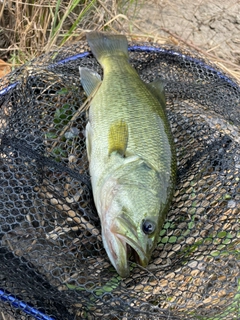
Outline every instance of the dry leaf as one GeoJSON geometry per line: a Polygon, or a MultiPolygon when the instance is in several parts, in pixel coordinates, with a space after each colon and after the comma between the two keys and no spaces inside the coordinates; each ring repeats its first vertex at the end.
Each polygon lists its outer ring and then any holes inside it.
{"type": "Polygon", "coordinates": [[[6,62],[0,59],[0,78],[4,77],[5,75],[11,72],[11,69],[10,64],[6,63],[6,62]]]}

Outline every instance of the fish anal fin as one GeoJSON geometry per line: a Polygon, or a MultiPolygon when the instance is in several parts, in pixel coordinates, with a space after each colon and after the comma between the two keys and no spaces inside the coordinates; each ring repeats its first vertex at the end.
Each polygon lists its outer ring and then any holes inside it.
{"type": "Polygon", "coordinates": [[[99,86],[101,82],[101,78],[99,74],[96,72],[90,69],[83,67],[79,67],[81,84],[82,84],[83,88],[87,95],[88,96],[90,96],[93,91],[99,86]]]}
{"type": "Polygon", "coordinates": [[[125,121],[121,120],[115,122],[110,126],[108,138],[108,154],[111,155],[111,153],[116,152],[122,156],[124,157],[126,152],[128,141],[128,127],[125,121]]]}

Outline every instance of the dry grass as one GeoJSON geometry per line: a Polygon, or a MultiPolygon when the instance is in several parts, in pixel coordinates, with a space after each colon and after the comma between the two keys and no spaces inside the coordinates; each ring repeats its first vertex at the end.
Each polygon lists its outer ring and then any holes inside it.
{"type": "MultiPolygon", "coordinates": [[[[47,0],[3,0],[0,4],[0,58],[8,62],[14,67],[22,64],[41,54],[70,43],[81,40],[85,31],[94,29],[101,30],[110,30],[114,32],[123,32],[128,35],[130,39],[137,40],[155,42],[161,44],[167,43],[186,47],[199,52],[208,59],[215,63],[225,71],[240,82],[240,66],[233,62],[218,58],[217,56],[212,54],[211,50],[205,51],[170,31],[163,28],[162,29],[166,36],[161,36],[158,31],[149,33],[138,26],[134,19],[143,2],[142,0],[132,0],[128,1],[122,0],[55,0],[51,1],[47,0]],[[138,32],[132,33],[133,28],[138,32]]],[[[2,64],[2,72],[0,76],[9,71],[9,65],[2,64]]]]}
{"type": "MultiPolygon", "coordinates": [[[[84,30],[91,29],[112,29],[116,31],[124,31],[122,21],[127,20],[127,16],[121,12],[126,12],[123,2],[115,0],[69,0],[58,0],[50,1],[46,0],[34,1],[29,0],[25,1],[17,0],[3,0],[0,4],[0,40],[5,44],[0,46],[4,49],[0,49],[6,55],[13,65],[21,64],[32,59],[42,53],[64,45],[70,42],[76,41],[82,38],[84,30]]],[[[133,6],[136,1],[130,1],[133,6]]]]}
{"type": "Polygon", "coordinates": [[[11,315],[3,313],[4,312],[0,312],[0,320],[14,320],[16,319],[11,316],[11,315]]]}
{"type": "Polygon", "coordinates": [[[233,62],[222,59],[211,53],[212,49],[207,50],[203,50],[197,46],[189,42],[175,34],[164,28],[163,27],[163,31],[167,32],[172,37],[172,41],[176,44],[180,46],[183,45],[200,53],[206,57],[206,58],[214,63],[218,66],[223,70],[230,74],[232,77],[236,79],[240,82],[240,68],[239,64],[233,63],[233,62]]]}

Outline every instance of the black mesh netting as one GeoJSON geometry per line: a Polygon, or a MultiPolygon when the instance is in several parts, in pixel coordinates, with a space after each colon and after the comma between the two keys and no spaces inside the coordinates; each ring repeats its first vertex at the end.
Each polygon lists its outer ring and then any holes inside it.
{"type": "Polygon", "coordinates": [[[0,302],[1,309],[11,314],[17,319],[145,319],[212,319],[240,319],[240,234],[239,230],[240,192],[240,86],[210,64],[205,62],[194,54],[166,47],[131,47],[130,60],[143,79],[148,82],[160,76],[164,79],[168,112],[178,155],[178,181],[172,205],[159,238],[158,247],[153,253],[149,266],[145,269],[131,263],[131,277],[122,280],[110,264],[102,245],[99,220],[93,203],[86,156],[84,130],[88,113],[81,110],[86,97],[80,84],[78,66],[86,66],[101,73],[101,69],[91,54],[85,54],[86,48],[83,43],[41,57],[13,72],[1,81],[0,104],[0,302]]]}

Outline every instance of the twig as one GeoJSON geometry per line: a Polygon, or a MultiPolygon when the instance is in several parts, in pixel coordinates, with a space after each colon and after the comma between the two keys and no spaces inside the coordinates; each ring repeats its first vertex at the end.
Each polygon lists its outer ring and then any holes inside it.
{"type": "Polygon", "coordinates": [[[115,16],[110,20],[103,25],[102,28],[103,29],[114,21],[117,20],[115,21],[120,22],[116,19],[121,18],[122,18],[128,21],[129,21],[127,17],[126,16],[122,14],[119,14],[115,16]]]}
{"type": "Polygon", "coordinates": [[[65,234],[71,231],[77,231],[82,228],[78,227],[80,226],[69,227],[65,227],[67,226],[63,227],[57,226],[54,230],[50,231],[46,236],[47,239],[52,238],[50,239],[56,240],[58,236],[63,235],[61,234],[65,234]]]}
{"type": "Polygon", "coordinates": [[[201,49],[197,46],[185,40],[176,34],[167,29],[163,27],[162,26],[162,30],[166,32],[171,35],[171,36],[184,43],[188,46],[191,47],[197,51],[214,59],[218,61],[220,61],[233,67],[239,69],[239,66],[229,61],[227,61],[218,57],[215,56],[201,49]]]}
{"type": "Polygon", "coordinates": [[[59,199],[55,198],[53,194],[49,192],[44,188],[43,187],[42,193],[39,194],[44,198],[45,198],[49,199],[51,204],[56,206],[60,211],[64,212],[64,213],[75,221],[79,227],[81,227],[86,230],[90,232],[93,235],[97,236],[98,240],[102,241],[101,240],[101,238],[99,230],[94,227],[91,223],[87,221],[84,217],[80,216],[66,204],[64,204],[64,202],[59,199]]]}
{"type": "Polygon", "coordinates": [[[89,107],[91,102],[99,88],[101,84],[101,82],[99,82],[99,83],[92,93],[88,96],[84,103],[79,108],[66,125],[60,133],[58,137],[58,140],[54,142],[50,150],[51,153],[53,149],[54,149],[61,138],[65,133],[68,129],[72,122],[74,122],[76,119],[81,113],[82,112],[88,110],[89,107]]]}
{"type": "MultiPolygon", "coordinates": [[[[101,0],[98,0],[98,2],[103,8],[110,16],[112,19],[105,25],[111,24],[109,23],[115,20],[116,20],[120,27],[123,28],[123,26],[117,19],[118,16],[122,16],[124,15],[119,14],[121,15],[114,16],[114,14],[109,10],[108,9],[101,0]]],[[[126,16],[124,16],[125,17],[126,19],[126,16]]]]}

